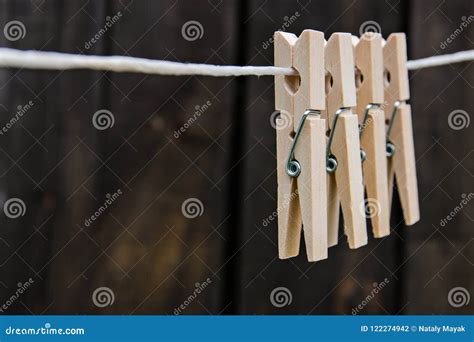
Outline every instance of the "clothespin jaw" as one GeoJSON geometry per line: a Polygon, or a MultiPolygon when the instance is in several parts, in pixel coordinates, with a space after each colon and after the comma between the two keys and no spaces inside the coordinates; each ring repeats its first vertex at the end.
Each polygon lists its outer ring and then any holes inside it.
{"type": "Polygon", "coordinates": [[[365,214],[360,210],[360,205],[364,203],[359,136],[358,119],[352,112],[352,108],[356,106],[356,94],[354,74],[354,59],[351,35],[346,33],[335,33],[328,40],[325,47],[326,87],[326,110],[323,115],[328,121],[329,136],[327,149],[328,215],[328,246],[335,246],[338,241],[339,211],[341,206],[344,220],[344,232],[347,237],[350,248],[357,248],[367,244],[367,238],[365,214]]]}
{"type": "Polygon", "coordinates": [[[411,112],[411,107],[406,101],[410,98],[409,89],[407,62],[406,39],[405,33],[396,33],[389,36],[383,47],[385,98],[386,103],[385,110],[385,117],[388,121],[387,136],[388,174],[389,198],[391,202],[393,190],[393,183],[395,178],[406,225],[414,225],[420,218],[416,169],[411,112]]]}
{"type": "Polygon", "coordinates": [[[361,209],[371,218],[374,237],[379,238],[390,234],[390,212],[388,191],[385,122],[383,107],[384,99],[382,36],[377,33],[367,32],[362,35],[360,40],[356,37],[352,37],[354,49],[356,75],[357,101],[356,112],[359,118],[361,151],[363,158],[363,178],[367,197],[361,209]]]}
{"type": "Polygon", "coordinates": [[[311,30],[304,30],[298,39],[295,35],[283,32],[276,32],[274,36],[275,56],[275,66],[295,68],[299,76],[275,76],[275,104],[280,113],[277,124],[277,161],[278,201],[279,257],[283,259],[299,255],[302,225],[303,227],[308,260],[315,261],[327,258],[327,249],[326,174],[325,170],[326,126],[325,120],[319,116],[319,112],[325,108],[324,79],[324,33],[311,30]]]}

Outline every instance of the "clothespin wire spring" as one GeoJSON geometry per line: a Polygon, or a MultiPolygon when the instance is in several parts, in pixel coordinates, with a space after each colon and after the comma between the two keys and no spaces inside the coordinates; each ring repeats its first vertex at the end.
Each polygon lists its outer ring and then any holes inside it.
{"type": "Polygon", "coordinates": [[[331,147],[334,135],[334,134],[338,119],[341,113],[348,109],[349,108],[340,108],[335,112],[333,121],[329,136],[326,152],[326,170],[328,173],[332,173],[336,171],[338,165],[336,157],[331,153],[331,147]]]}
{"type": "MultiPolygon", "coordinates": [[[[366,128],[369,110],[373,108],[377,108],[381,107],[377,104],[369,103],[364,110],[363,116],[362,123],[359,128],[360,136],[361,136],[365,128],[366,128]]],[[[361,161],[364,162],[366,158],[366,154],[364,150],[361,147],[360,153],[361,157],[361,161]]]]}
{"type": "Polygon", "coordinates": [[[391,130],[393,126],[394,120],[398,109],[402,103],[401,101],[395,101],[394,105],[388,125],[386,136],[386,151],[387,157],[391,158],[395,153],[396,152],[396,148],[394,144],[390,141],[390,136],[391,130]]]}
{"type": "Polygon", "coordinates": [[[298,177],[301,172],[301,165],[297,160],[293,158],[297,142],[300,135],[306,119],[308,115],[313,115],[320,116],[320,110],[307,109],[303,114],[298,125],[288,156],[286,164],[286,171],[289,177],[298,177]]]}

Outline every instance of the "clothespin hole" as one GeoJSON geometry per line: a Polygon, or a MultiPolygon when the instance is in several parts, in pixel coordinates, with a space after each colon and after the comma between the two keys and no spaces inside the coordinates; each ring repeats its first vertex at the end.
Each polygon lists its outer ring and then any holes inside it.
{"type": "Polygon", "coordinates": [[[385,87],[388,87],[390,83],[391,79],[391,77],[390,73],[386,68],[384,71],[384,83],[385,87]]]}
{"type": "Polygon", "coordinates": [[[332,75],[328,72],[327,71],[325,78],[326,94],[328,94],[331,90],[333,86],[333,79],[332,75]]]}
{"type": "Polygon", "coordinates": [[[295,94],[298,90],[301,84],[301,79],[299,75],[287,75],[289,76],[285,76],[285,87],[289,93],[290,92],[291,94],[295,94]]]}
{"type": "Polygon", "coordinates": [[[355,79],[356,87],[358,90],[363,83],[364,79],[364,77],[361,71],[356,66],[355,71],[355,79]]]}

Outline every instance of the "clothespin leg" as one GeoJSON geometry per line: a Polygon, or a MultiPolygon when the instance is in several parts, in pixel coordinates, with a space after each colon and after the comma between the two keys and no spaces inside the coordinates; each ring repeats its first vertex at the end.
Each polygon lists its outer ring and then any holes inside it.
{"type": "Polygon", "coordinates": [[[404,219],[406,225],[412,225],[420,220],[420,216],[416,170],[416,162],[414,152],[413,130],[412,126],[411,107],[408,103],[400,105],[394,118],[393,126],[390,138],[396,148],[394,155],[388,161],[389,196],[392,198],[394,175],[395,169],[402,170],[406,172],[400,172],[395,175],[397,187],[403,211],[404,219]]]}
{"type": "Polygon", "coordinates": [[[295,157],[301,165],[301,173],[298,178],[299,199],[303,224],[303,228],[308,260],[315,261],[326,259],[328,246],[327,229],[326,197],[325,167],[326,163],[325,156],[326,141],[325,130],[326,125],[324,119],[309,116],[302,130],[295,152],[295,157]]]}
{"type": "Polygon", "coordinates": [[[388,189],[387,162],[385,143],[385,119],[384,112],[380,109],[370,109],[368,113],[368,118],[361,139],[361,145],[366,154],[366,158],[363,164],[363,173],[366,184],[367,198],[364,204],[365,213],[370,217],[372,225],[374,237],[379,238],[390,234],[390,213],[388,189]]]}
{"type": "Polygon", "coordinates": [[[363,204],[364,198],[362,183],[362,173],[360,153],[360,148],[358,118],[354,115],[341,114],[336,129],[334,133],[333,152],[336,156],[338,165],[335,175],[338,192],[341,202],[344,224],[344,231],[351,249],[357,248],[367,244],[367,239],[366,220],[364,212],[360,208],[360,204],[363,204]]]}
{"type": "MultiPolygon", "coordinates": [[[[284,166],[279,166],[277,170],[278,174],[278,193],[286,195],[284,196],[278,196],[278,242],[279,258],[282,259],[293,257],[299,254],[301,235],[302,223],[298,197],[297,183],[296,178],[292,178],[287,175],[284,166]]],[[[288,154],[292,141],[289,134],[277,134],[277,160],[284,160],[288,154]]],[[[281,120],[279,117],[277,120],[281,120]]]]}

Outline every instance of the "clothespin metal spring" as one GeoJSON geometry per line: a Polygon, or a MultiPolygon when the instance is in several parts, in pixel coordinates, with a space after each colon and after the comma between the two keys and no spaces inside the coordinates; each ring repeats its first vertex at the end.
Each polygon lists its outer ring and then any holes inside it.
{"type": "Polygon", "coordinates": [[[305,121],[307,116],[311,115],[320,116],[320,110],[307,109],[303,114],[298,125],[288,156],[286,164],[286,172],[289,176],[294,178],[299,176],[301,172],[301,166],[299,162],[295,159],[293,157],[297,142],[302,130],[305,121]]]}
{"type": "Polygon", "coordinates": [[[341,113],[349,109],[350,108],[346,108],[342,107],[344,108],[340,108],[335,112],[329,137],[327,145],[326,154],[326,170],[328,173],[332,173],[336,171],[338,165],[337,160],[333,154],[331,152],[331,148],[335,130],[337,123],[339,117],[341,113]]]}
{"type": "Polygon", "coordinates": [[[402,101],[395,101],[394,105],[388,125],[386,136],[386,151],[387,157],[391,158],[395,153],[396,152],[396,148],[394,144],[390,141],[390,136],[391,130],[393,126],[394,120],[398,109],[402,103],[402,101]]]}
{"type": "MultiPolygon", "coordinates": [[[[359,128],[360,136],[361,136],[363,132],[366,127],[369,110],[373,108],[377,108],[381,107],[377,104],[371,103],[369,103],[364,110],[363,116],[362,123],[359,128]]],[[[366,154],[364,150],[362,148],[360,149],[361,161],[364,162],[366,158],[366,154]]]]}

